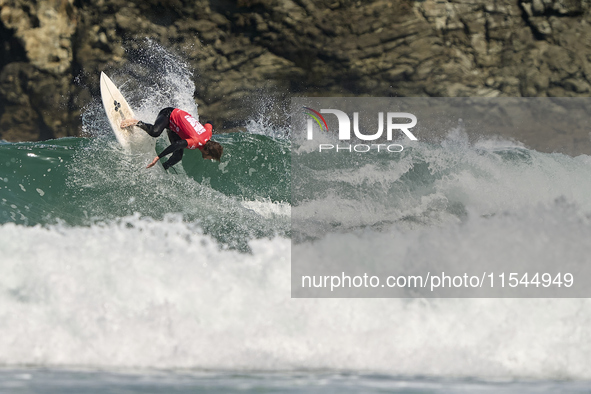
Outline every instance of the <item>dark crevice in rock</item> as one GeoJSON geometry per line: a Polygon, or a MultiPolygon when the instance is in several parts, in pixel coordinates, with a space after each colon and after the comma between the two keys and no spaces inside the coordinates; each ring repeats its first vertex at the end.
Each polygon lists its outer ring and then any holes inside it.
{"type": "Polygon", "coordinates": [[[485,21],[484,28],[485,26],[485,41],[488,43],[492,42],[491,41],[491,33],[490,22],[487,18],[485,21]]]}
{"type": "Polygon", "coordinates": [[[469,38],[471,34],[469,26],[466,20],[462,18],[459,18],[460,22],[462,23],[463,31],[465,35],[465,36],[469,38]]]}
{"type": "Polygon", "coordinates": [[[29,20],[32,28],[36,28],[40,27],[40,22],[35,12],[31,12],[31,8],[29,5],[25,4],[23,6],[23,11],[29,16],[29,20]]]}
{"type": "MultiPolygon", "coordinates": [[[[78,54],[78,45],[75,44],[80,40],[77,36],[79,33],[77,28],[77,30],[72,37],[72,56],[70,80],[73,87],[69,92],[67,100],[68,116],[68,125],[74,125],[74,128],[81,129],[81,125],[76,125],[76,121],[73,115],[79,113],[79,109],[76,104],[76,99],[77,91],[79,91],[82,81],[84,73],[83,66],[79,63],[78,54]]],[[[72,131],[68,127],[67,134],[71,136],[72,131]]]]}
{"type": "Polygon", "coordinates": [[[55,135],[52,129],[47,126],[43,120],[42,112],[38,109],[34,109],[37,114],[37,124],[39,131],[39,140],[42,141],[53,139],[55,139],[55,135]]]}
{"type": "MultiPolygon", "coordinates": [[[[21,43],[14,35],[14,30],[6,28],[3,23],[0,22],[0,74],[6,65],[13,62],[23,62],[27,61],[26,53],[21,43]]],[[[0,92],[0,119],[3,116],[9,103],[8,99],[0,92]]],[[[2,139],[2,135],[5,130],[0,130],[0,139],[2,139]]]]}
{"type": "Polygon", "coordinates": [[[538,41],[542,41],[546,39],[546,37],[543,33],[539,31],[538,27],[531,21],[531,18],[526,7],[525,3],[521,2],[518,2],[519,6],[521,10],[521,16],[523,20],[529,28],[531,32],[534,39],[538,41]]]}
{"type": "Polygon", "coordinates": [[[20,41],[16,38],[14,34],[14,30],[8,29],[0,22],[0,69],[4,67],[7,64],[13,62],[22,62],[27,61],[26,53],[20,41]]]}
{"type": "Polygon", "coordinates": [[[162,8],[156,13],[151,13],[147,14],[149,20],[156,25],[167,27],[174,24],[174,22],[181,18],[183,15],[173,8],[162,8]]]}
{"type": "Polygon", "coordinates": [[[236,1],[228,0],[215,0],[210,2],[210,6],[211,10],[215,12],[226,16],[227,17],[233,14],[238,13],[241,7],[238,6],[236,1]]]}

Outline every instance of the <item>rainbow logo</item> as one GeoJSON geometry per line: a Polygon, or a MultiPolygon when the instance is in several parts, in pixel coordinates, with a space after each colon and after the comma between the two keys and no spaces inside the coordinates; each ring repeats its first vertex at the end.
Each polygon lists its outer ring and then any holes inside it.
{"type": "Polygon", "coordinates": [[[323,116],[318,112],[311,108],[307,107],[302,107],[309,112],[305,112],[312,117],[316,122],[321,130],[322,130],[322,125],[320,122],[321,119],[323,123],[326,131],[328,132],[328,127],[326,122],[323,116]]]}

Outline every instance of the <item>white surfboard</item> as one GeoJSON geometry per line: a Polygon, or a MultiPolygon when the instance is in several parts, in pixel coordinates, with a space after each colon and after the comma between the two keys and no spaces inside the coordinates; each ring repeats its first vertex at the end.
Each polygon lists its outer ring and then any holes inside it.
{"type": "Polygon", "coordinates": [[[120,125],[122,120],[127,119],[134,118],[134,114],[126,100],[112,81],[104,72],[101,72],[100,81],[100,86],[102,101],[111,126],[119,143],[128,150],[134,153],[154,153],[155,145],[155,139],[150,136],[143,130],[137,127],[121,128],[120,125]]]}

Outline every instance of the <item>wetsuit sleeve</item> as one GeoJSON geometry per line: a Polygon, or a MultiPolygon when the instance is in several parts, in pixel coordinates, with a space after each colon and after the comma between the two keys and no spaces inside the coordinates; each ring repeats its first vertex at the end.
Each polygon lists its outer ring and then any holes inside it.
{"type": "Polygon", "coordinates": [[[148,133],[151,137],[157,137],[168,127],[169,123],[170,116],[174,108],[168,107],[161,110],[158,115],[153,125],[140,121],[135,125],[148,133]]]}
{"type": "Polygon", "coordinates": [[[184,149],[184,148],[188,147],[188,142],[185,140],[178,140],[166,148],[163,152],[158,155],[159,158],[161,158],[180,149],[184,149]]]}

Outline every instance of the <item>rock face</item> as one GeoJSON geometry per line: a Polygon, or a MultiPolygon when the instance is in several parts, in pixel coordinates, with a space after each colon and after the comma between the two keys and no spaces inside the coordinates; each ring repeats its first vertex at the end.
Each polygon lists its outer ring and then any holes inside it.
{"type": "Polygon", "coordinates": [[[68,126],[78,121],[72,117],[67,105],[71,95],[71,76],[73,55],[72,38],[76,30],[76,10],[71,1],[62,1],[26,2],[22,1],[0,0],[0,35],[3,45],[1,49],[0,94],[0,137],[10,140],[21,139],[45,139],[62,134],[57,130],[76,129],[68,126]]]}
{"type": "Polygon", "coordinates": [[[194,69],[198,78],[195,94],[200,116],[215,123],[218,129],[240,126],[251,115],[260,97],[273,96],[279,104],[291,95],[448,96],[588,96],[591,88],[591,14],[588,0],[384,0],[364,1],[338,0],[131,0],[0,0],[0,140],[30,140],[60,137],[79,131],[81,108],[98,95],[98,72],[125,66],[134,47],[147,37],[183,56],[194,69]]]}

